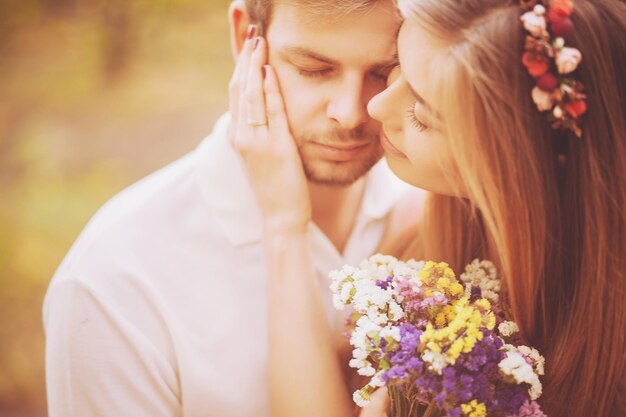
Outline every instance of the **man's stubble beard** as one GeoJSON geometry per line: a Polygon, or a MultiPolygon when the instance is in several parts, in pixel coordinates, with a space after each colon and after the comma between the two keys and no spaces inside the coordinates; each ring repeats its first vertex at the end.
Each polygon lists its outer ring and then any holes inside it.
{"type": "Polygon", "coordinates": [[[383,151],[380,145],[378,133],[366,133],[360,128],[351,131],[337,130],[320,133],[303,133],[295,138],[307,180],[315,184],[340,187],[351,185],[366,174],[383,156],[383,151]],[[354,159],[349,161],[339,162],[324,160],[307,152],[307,143],[313,141],[322,144],[332,145],[348,141],[347,140],[371,143],[364,152],[354,159]]]}

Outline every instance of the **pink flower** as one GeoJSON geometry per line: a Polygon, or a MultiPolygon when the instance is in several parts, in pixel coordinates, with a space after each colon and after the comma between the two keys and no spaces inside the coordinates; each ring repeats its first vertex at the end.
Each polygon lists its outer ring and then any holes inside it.
{"type": "Polygon", "coordinates": [[[533,89],[531,93],[532,94],[532,98],[537,107],[540,111],[544,111],[551,110],[554,105],[554,102],[549,92],[544,91],[540,88],[536,86],[533,89]]]}
{"type": "Polygon", "coordinates": [[[514,417],[546,417],[546,414],[543,413],[538,404],[534,401],[526,401],[520,408],[518,412],[514,417]]]}
{"type": "Polygon", "coordinates": [[[532,11],[523,14],[520,19],[523,23],[524,28],[534,36],[540,36],[546,29],[546,21],[544,15],[539,15],[532,11]]]}
{"type": "Polygon", "coordinates": [[[578,49],[569,47],[565,47],[557,52],[556,61],[557,69],[560,74],[569,74],[575,70],[582,59],[582,54],[578,49]]]}

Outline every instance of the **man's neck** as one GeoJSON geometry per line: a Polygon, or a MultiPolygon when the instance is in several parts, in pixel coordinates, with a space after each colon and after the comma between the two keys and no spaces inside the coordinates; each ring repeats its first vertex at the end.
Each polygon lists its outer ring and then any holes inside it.
{"type": "Polygon", "coordinates": [[[365,188],[365,178],[361,178],[349,186],[326,186],[309,182],[309,187],[312,209],[312,219],[314,222],[333,244],[339,253],[343,253],[346,244],[354,226],[361,204],[365,188]]]}

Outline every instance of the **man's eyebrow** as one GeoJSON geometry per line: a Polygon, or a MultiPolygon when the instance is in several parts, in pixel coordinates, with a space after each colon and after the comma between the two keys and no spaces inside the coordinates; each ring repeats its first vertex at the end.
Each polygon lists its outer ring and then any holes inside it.
{"type": "Polygon", "coordinates": [[[393,68],[397,66],[399,66],[399,59],[397,51],[392,55],[392,57],[388,59],[372,65],[371,68],[378,69],[382,69],[393,68]]]}
{"type": "MultiPolygon", "coordinates": [[[[330,65],[337,66],[341,65],[338,61],[329,57],[323,55],[304,47],[296,45],[287,45],[282,48],[284,54],[298,55],[307,58],[323,62],[330,65]]],[[[373,64],[369,67],[376,70],[380,69],[384,69],[398,65],[399,61],[397,52],[395,52],[391,58],[373,64]]]]}
{"type": "Polygon", "coordinates": [[[299,55],[308,58],[320,61],[328,64],[336,66],[340,64],[337,61],[330,58],[322,55],[318,53],[307,48],[295,45],[286,45],[283,49],[284,53],[299,55]]]}

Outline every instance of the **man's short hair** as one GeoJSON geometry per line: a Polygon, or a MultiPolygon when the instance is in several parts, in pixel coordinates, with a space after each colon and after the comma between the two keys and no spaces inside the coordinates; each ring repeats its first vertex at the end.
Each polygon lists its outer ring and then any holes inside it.
{"type": "Polygon", "coordinates": [[[356,12],[366,11],[381,1],[392,1],[390,0],[245,0],[246,8],[252,22],[257,24],[261,34],[264,34],[270,24],[272,16],[272,6],[277,3],[282,4],[295,5],[306,10],[306,12],[312,15],[329,16],[344,16],[356,12]]]}

